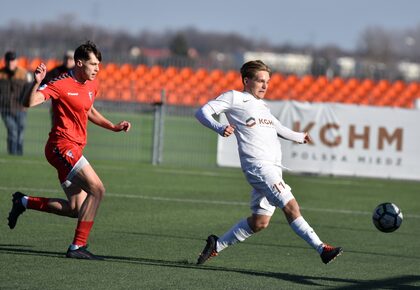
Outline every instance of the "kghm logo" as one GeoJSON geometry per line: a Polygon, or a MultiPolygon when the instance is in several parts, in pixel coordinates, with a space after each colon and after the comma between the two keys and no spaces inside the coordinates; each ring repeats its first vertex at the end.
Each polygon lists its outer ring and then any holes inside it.
{"type": "Polygon", "coordinates": [[[273,121],[268,119],[260,118],[258,119],[259,123],[259,124],[264,125],[271,125],[271,126],[273,125],[273,121]]]}
{"type": "Polygon", "coordinates": [[[249,127],[254,127],[252,126],[256,125],[256,123],[255,118],[251,117],[247,119],[246,122],[246,126],[249,127]]]}

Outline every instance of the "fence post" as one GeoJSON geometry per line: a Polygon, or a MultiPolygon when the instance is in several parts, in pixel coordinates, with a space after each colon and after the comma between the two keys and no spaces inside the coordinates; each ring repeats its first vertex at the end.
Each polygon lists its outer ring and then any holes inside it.
{"type": "Polygon", "coordinates": [[[162,163],[163,155],[164,133],[164,126],[165,106],[166,98],[165,94],[165,90],[161,90],[161,100],[154,103],[154,126],[153,133],[152,164],[155,165],[162,163]]]}

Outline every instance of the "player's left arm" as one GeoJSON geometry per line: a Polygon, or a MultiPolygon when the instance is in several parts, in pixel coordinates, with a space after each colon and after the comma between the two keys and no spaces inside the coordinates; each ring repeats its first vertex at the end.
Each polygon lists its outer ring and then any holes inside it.
{"type": "Polygon", "coordinates": [[[299,143],[310,143],[311,139],[308,133],[306,132],[297,132],[290,129],[284,126],[275,118],[274,117],[274,122],[273,122],[276,129],[278,135],[282,138],[299,143]]]}
{"type": "Polygon", "coordinates": [[[131,126],[131,123],[125,120],[120,122],[116,124],[113,123],[102,115],[101,113],[92,106],[88,113],[88,119],[93,123],[99,126],[104,128],[115,132],[124,131],[126,132],[130,130],[131,126]]]}

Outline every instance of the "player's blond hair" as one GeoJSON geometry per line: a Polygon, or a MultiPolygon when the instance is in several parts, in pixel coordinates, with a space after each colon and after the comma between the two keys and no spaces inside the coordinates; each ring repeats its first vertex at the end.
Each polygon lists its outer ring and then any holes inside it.
{"type": "Polygon", "coordinates": [[[271,70],[265,63],[260,60],[252,60],[254,61],[249,61],[244,64],[243,65],[240,70],[240,72],[242,77],[242,81],[243,83],[245,78],[252,79],[255,77],[258,71],[267,71],[270,75],[271,77],[271,70]]]}

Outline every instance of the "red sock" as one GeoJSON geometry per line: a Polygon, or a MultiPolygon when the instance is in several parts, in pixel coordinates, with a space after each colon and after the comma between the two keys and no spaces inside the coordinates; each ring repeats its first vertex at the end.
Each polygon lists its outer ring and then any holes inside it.
{"type": "Polygon", "coordinates": [[[81,246],[85,246],[87,243],[88,238],[92,227],[94,222],[95,221],[78,221],[77,227],[75,231],[75,237],[74,235],[73,245],[81,246]]]}
{"type": "Polygon", "coordinates": [[[27,208],[30,209],[47,212],[51,212],[50,211],[48,207],[49,198],[37,197],[28,197],[28,199],[27,208]]]}

